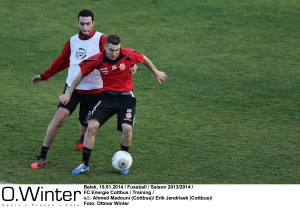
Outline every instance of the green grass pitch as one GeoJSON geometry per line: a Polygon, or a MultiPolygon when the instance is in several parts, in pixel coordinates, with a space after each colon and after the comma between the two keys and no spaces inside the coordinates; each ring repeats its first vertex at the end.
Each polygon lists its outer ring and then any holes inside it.
{"type": "Polygon", "coordinates": [[[250,0],[241,1],[233,0],[171,0],[109,1],[65,1],[55,0],[41,1],[1,0],[0,13],[1,42],[0,77],[1,94],[0,103],[0,135],[1,163],[0,181],[23,184],[101,184],[106,183],[123,184],[172,184],[298,184],[300,180],[299,160],[300,110],[300,6],[297,0],[250,0]],[[122,46],[135,48],[149,57],[159,69],[167,73],[169,79],[161,85],[156,84],[152,73],[141,64],[134,77],[135,93],[137,100],[137,115],[133,136],[133,144],[130,150],[133,157],[133,164],[129,175],[123,178],[115,172],[111,164],[111,158],[115,151],[119,150],[119,133],[116,129],[115,116],[99,130],[96,137],[96,143],[90,162],[90,173],[77,176],[70,175],[70,171],[79,165],[82,153],[75,151],[75,143],[78,136],[78,111],[74,113],[63,126],[49,152],[47,165],[39,170],[30,169],[30,164],[40,150],[48,124],[54,115],[59,96],[64,86],[67,70],[36,86],[31,86],[30,79],[47,68],[60,53],[64,44],[73,34],[77,33],[77,13],[86,7],[95,12],[95,29],[106,34],[117,33],[122,36],[122,46]]]}

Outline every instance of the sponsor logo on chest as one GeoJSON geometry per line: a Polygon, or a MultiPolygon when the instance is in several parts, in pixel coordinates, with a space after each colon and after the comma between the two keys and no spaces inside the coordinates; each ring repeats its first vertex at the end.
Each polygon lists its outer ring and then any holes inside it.
{"type": "Polygon", "coordinates": [[[76,58],[79,60],[81,60],[85,58],[87,54],[86,50],[83,48],[79,48],[76,52],[76,58]]]}

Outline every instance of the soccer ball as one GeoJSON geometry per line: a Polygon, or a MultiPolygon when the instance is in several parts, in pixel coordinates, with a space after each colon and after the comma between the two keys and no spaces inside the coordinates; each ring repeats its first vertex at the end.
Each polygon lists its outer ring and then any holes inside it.
{"type": "Polygon", "coordinates": [[[112,160],[112,166],[116,169],[122,171],[122,170],[126,170],[130,168],[132,164],[132,157],[128,152],[124,151],[118,151],[113,155],[112,160]]]}

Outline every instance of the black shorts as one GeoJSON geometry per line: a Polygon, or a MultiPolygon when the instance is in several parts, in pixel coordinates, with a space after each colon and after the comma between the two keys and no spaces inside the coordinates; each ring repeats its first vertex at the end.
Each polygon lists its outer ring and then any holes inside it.
{"type": "MultiPolygon", "coordinates": [[[[89,115],[90,117],[93,108],[99,100],[99,94],[80,94],[75,91],[74,91],[71,97],[69,102],[65,105],[61,103],[58,104],[57,108],[61,107],[69,110],[71,115],[76,108],[79,103],[80,103],[79,116],[79,121],[83,127],[84,126],[87,127],[88,123],[89,115]]],[[[69,87],[66,85],[63,91],[63,94],[67,91],[69,87]]]]}
{"type": "Polygon", "coordinates": [[[122,132],[122,127],[120,126],[124,123],[128,124],[132,126],[134,125],[135,112],[136,106],[136,100],[133,94],[126,95],[118,94],[111,94],[107,92],[104,92],[99,95],[100,99],[96,105],[95,106],[92,112],[91,119],[95,119],[99,121],[101,127],[102,126],[103,126],[106,121],[115,114],[117,114],[117,129],[122,132]]]}

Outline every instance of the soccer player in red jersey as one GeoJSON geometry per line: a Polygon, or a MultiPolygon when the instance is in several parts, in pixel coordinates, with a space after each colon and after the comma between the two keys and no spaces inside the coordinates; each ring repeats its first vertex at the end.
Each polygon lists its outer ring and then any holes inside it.
{"type": "MultiPolygon", "coordinates": [[[[92,56],[79,64],[81,70],[74,80],[68,92],[60,96],[60,101],[64,104],[68,103],[76,86],[80,83],[82,79],[96,69],[100,71],[103,82],[103,91],[99,97],[99,101],[94,108],[91,115],[85,136],[83,145],[82,162],[78,167],[71,172],[74,175],[89,171],[89,159],[95,143],[95,136],[97,129],[104,125],[105,122],[116,113],[118,120],[117,129],[122,132],[120,141],[121,149],[122,150],[127,152],[132,142],[132,131],[134,120],[136,104],[136,100],[133,93],[134,88],[131,74],[129,70],[134,64],[142,63],[152,71],[156,77],[156,80],[160,83],[167,78],[165,72],[159,71],[154,65],[151,60],[141,53],[131,48],[121,48],[121,41],[119,36],[115,34],[109,34],[107,38],[104,52],[92,56]]],[[[121,171],[121,175],[127,175],[130,170],[121,171]]]]}

